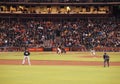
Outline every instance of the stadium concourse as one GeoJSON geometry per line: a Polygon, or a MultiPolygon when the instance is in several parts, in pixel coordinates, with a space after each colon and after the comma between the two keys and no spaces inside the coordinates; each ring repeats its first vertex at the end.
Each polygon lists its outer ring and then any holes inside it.
{"type": "MultiPolygon", "coordinates": [[[[109,17],[111,18],[84,18],[71,21],[63,20],[65,21],[59,22],[50,21],[34,20],[21,20],[19,21],[14,19],[10,19],[9,21],[6,19],[2,19],[0,22],[0,51],[4,50],[4,48],[14,47],[18,47],[22,49],[22,48],[26,46],[30,48],[42,47],[45,48],[53,48],[59,46],[72,48],[73,47],[83,47],[85,52],[86,49],[89,49],[97,47],[104,48],[102,47],[107,47],[118,48],[115,51],[119,51],[120,43],[119,36],[120,38],[120,20],[114,17],[109,17]]],[[[114,51],[114,49],[112,50],[114,51]]]]}

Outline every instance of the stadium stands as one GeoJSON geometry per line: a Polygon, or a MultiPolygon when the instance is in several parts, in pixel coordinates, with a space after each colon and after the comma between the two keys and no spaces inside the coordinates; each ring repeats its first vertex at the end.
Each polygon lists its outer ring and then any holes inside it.
{"type": "MultiPolygon", "coordinates": [[[[59,46],[63,46],[68,51],[86,51],[92,48],[93,48],[98,51],[120,51],[120,38],[119,40],[120,34],[120,14],[116,11],[120,11],[119,6],[120,5],[112,5],[114,4],[105,5],[103,2],[102,6],[100,3],[98,6],[93,3],[91,5],[87,6],[86,7],[87,3],[79,7],[79,3],[75,3],[80,1],[79,0],[27,0],[23,0],[20,2],[20,0],[9,0],[9,2],[13,2],[14,3],[0,3],[0,51],[19,51],[24,50],[24,47],[28,47],[32,51],[38,51],[51,50],[55,51],[56,47],[59,46]],[[30,3],[34,1],[37,6],[33,4],[30,3]],[[72,1],[76,4],[73,5],[68,3],[72,3],[72,1]],[[22,4],[22,5],[18,3],[17,2],[23,3],[22,4]],[[14,2],[15,2],[16,4],[15,6],[14,2]],[[54,2],[54,5],[53,3],[50,2],[54,2]],[[57,5],[55,5],[56,2],[57,5]],[[44,3],[47,2],[49,3],[44,3]]],[[[94,2],[98,2],[100,1],[92,0],[81,0],[80,5],[83,1],[83,3],[94,2]]],[[[1,2],[6,2],[6,0],[2,0],[1,2]]]]}
{"type": "Polygon", "coordinates": [[[11,20],[10,22],[3,20],[0,23],[0,28],[1,36],[0,43],[1,41],[0,47],[23,47],[27,45],[29,47],[45,47],[49,48],[56,47],[59,45],[61,45],[67,47],[79,47],[83,46],[89,48],[100,46],[101,47],[119,47],[120,45],[119,39],[120,31],[119,33],[120,29],[119,30],[120,25],[119,20],[117,22],[115,18],[103,18],[105,19],[97,18],[92,18],[90,19],[85,19],[72,22],[68,21],[70,22],[66,21],[61,23],[57,23],[49,21],[44,22],[38,21],[32,21],[23,22],[11,20]]]}

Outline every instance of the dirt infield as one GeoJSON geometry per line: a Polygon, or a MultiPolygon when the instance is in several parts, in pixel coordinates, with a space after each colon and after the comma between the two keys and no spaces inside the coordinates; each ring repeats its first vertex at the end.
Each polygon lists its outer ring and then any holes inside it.
{"type": "MultiPolygon", "coordinates": [[[[71,65],[78,66],[103,66],[103,62],[91,61],[71,61],[57,60],[31,60],[31,64],[34,65],[67,65],[71,66],[69,65],[73,66],[71,65]]],[[[22,65],[22,60],[3,60],[1,59],[0,61],[0,65],[22,65]]],[[[120,62],[110,62],[110,66],[120,66],[120,62]]],[[[27,64],[28,63],[24,64],[27,65],[27,64]]]]}

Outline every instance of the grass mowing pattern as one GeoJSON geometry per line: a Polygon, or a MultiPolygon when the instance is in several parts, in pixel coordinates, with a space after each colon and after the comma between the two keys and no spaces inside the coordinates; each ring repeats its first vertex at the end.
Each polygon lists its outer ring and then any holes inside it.
{"type": "Polygon", "coordinates": [[[85,66],[24,66],[18,65],[20,66],[10,65],[12,66],[4,65],[0,65],[0,84],[32,84],[89,84],[120,84],[120,80],[119,82],[120,76],[120,67],[109,67],[103,68],[105,67],[101,67],[95,66],[97,67],[85,66]]]}
{"type": "MultiPolygon", "coordinates": [[[[98,56],[101,56],[101,58],[93,58],[95,57],[91,58],[86,58],[86,56],[91,56],[92,57],[90,53],[91,52],[67,52],[67,54],[63,54],[59,55],[54,52],[31,52],[31,57],[30,55],[31,60],[67,60],[82,61],[103,61],[103,60],[102,56],[104,52],[96,52],[97,57],[98,56]]],[[[19,60],[23,59],[23,52],[1,52],[0,55],[0,59],[21,59],[19,60]]],[[[120,62],[120,52],[107,52],[110,56],[110,61],[115,62],[120,62]]]]}
{"type": "MultiPolygon", "coordinates": [[[[110,66],[109,68],[107,67],[105,68],[101,66],[63,66],[42,66],[44,65],[38,66],[33,66],[11,65],[0,65],[0,84],[120,84],[120,66],[116,67],[110,66]]],[[[81,58],[81,56],[90,56],[90,53],[88,52],[68,52],[67,54],[59,55],[53,52],[41,53],[32,52],[31,55],[31,60],[65,60],[88,61],[103,61],[103,59],[101,58],[81,58]]],[[[23,59],[23,52],[1,52],[0,55],[0,59],[23,59]]],[[[120,52],[108,52],[108,53],[110,56],[110,61],[120,62],[120,52]]],[[[103,55],[103,52],[97,52],[98,57],[103,55]]]]}

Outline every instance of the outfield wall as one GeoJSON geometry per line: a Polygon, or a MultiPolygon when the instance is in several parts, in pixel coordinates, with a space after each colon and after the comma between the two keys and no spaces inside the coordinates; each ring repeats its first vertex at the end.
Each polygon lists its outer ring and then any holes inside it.
{"type": "MultiPolygon", "coordinates": [[[[95,47],[94,50],[96,51],[100,51],[100,52],[104,51],[115,52],[120,52],[120,47],[95,47]]],[[[56,52],[58,50],[54,47],[52,48],[46,48],[41,47],[37,48],[29,48],[28,47],[29,51],[33,52],[37,52],[50,51],[56,52]]],[[[0,52],[7,52],[20,51],[24,51],[25,48],[21,47],[23,48],[17,47],[1,47],[0,50],[0,52]]],[[[83,52],[85,51],[89,51],[89,49],[87,49],[84,47],[65,47],[65,50],[68,51],[82,51],[80,52],[84,51],[83,52]]]]}

